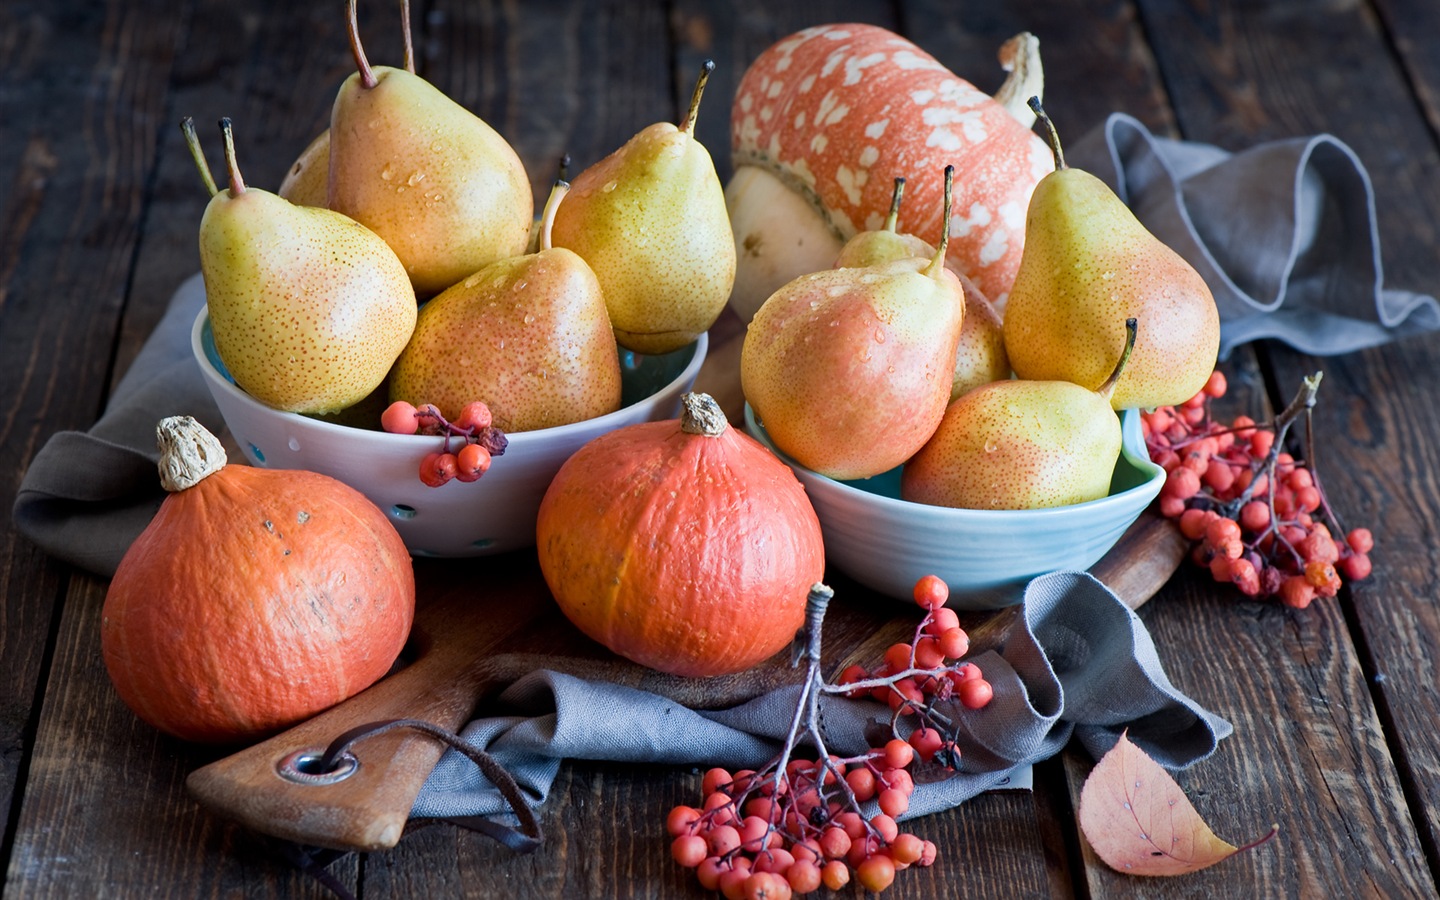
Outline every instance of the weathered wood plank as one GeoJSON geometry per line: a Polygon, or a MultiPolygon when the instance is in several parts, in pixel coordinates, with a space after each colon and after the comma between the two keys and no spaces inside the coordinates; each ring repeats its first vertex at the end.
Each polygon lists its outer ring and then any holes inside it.
{"type": "MultiPolygon", "coordinates": [[[[1227,883],[1252,883],[1260,895],[1357,894],[1369,896],[1426,896],[1436,890],[1413,825],[1402,782],[1415,771],[1415,753],[1426,756],[1419,768],[1433,770],[1433,728],[1415,731],[1435,714],[1432,685],[1404,684],[1390,707],[1417,703],[1415,722],[1397,736],[1404,751],[1402,774],[1372,699],[1362,641],[1373,651],[1387,626],[1399,634],[1376,658],[1429,667],[1428,653],[1414,660],[1417,647],[1434,645],[1433,616],[1386,596],[1386,606],[1397,618],[1353,636],[1339,603],[1321,600],[1304,612],[1239,601],[1195,572],[1141,612],[1159,646],[1171,649],[1171,671],[1178,685],[1230,717],[1238,730],[1217,755],[1180,779],[1220,835],[1244,840],[1276,820],[1282,827],[1276,844],[1224,863],[1232,872],[1212,871],[1181,882],[1139,885],[1095,863],[1086,873],[1094,896],[1186,896],[1227,883]],[[1228,614],[1215,615],[1216,603],[1232,605],[1228,614]]],[[[1142,19],[1165,25],[1149,30],[1183,135],[1236,149],[1269,139],[1330,129],[1357,148],[1377,175],[1377,188],[1399,198],[1421,188],[1420,172],[1434,156],[1429,137],[1410,115],[1385,115],[1384,106],[1411,104],[1370,17],[1354,6],[1302,10],[1289,5],[1141,3],[1142,19]]],[[[1361,449],[1345,435],[1361,423],[1354,413],[1362,408],[1389,421],[1414,415],[1400,392],[1383,396],[1374,384],[1339,385],[1326,378],[1327,442],[1361,449]]],[[[1433,243],[1433,228],[1419,204],[1407,203],[1419,221],[1393,224],[1386,232],[1411,232],[1386,247],[1398,270],[1413,270],[1433,243]]],[[[1284,361],[1289,351],[1276,348],[1271,357],[1281,402],[1315,366],[1284,361]]],[[[1426,599],[1434,595],[1434,572],[1419,561],[1401,577],[1426,599]]],[[[1419,545],[1426,530],[1418,517],[1400,524],[1408,545],[1419,545]]],[[[1414,359],[1393,373],[1433,371],[1434,363],[1414,359]]],[[[1385,469],[1372,458],[1362,464],[1352,455],[1352,471],[1368,473],[1385,469]]]]}
{"type": "MultiPolygon", "coordinates": [[[[111,118],[135,132],[113,140],[128,153],[148,155],[128,180],[88,187],[99,199],[57,196],[58,211],[98,205],[129,210],[136,222],[111,226],[131,243],[118,249],[112,291],[66,284],[99,275],[73,259],[62,269],[53,256],[35,261],[57,268],[42,275],[70,291],[60,300],[89,304],[114,294],[110,316],[46,314],[42,321],[56,327],[91,322],[105,337],[98,364],[108,364],[110,341],[118,342],[114,373],[123,374],[179,282],[198,268],[195,235],[207,198],[177,128],[181,115],[194,115],[213,168],[224,167],[215,122],[227,114],[235,120],[240,165],[250,183],[274,189],[297,152],[323,124],[335,87],[351,67],[342,7],[307,8],[280,3],[238,9],[229,3],[203,2],[178,11],[169,4],[129,5],[73,51],[80,59],[95,54],[97,71],[109,74],[134,95],[125,107],[94,106],[89,131],[120,128],[111,118]],[[115,319],[134,267],[123,324],[115,319]],[[96,54],[114,42],[125,48],[96,54]]],[[[17,896],[142,895],[166,890],[178,895],[323,896],[306,878],[256,851],[250,836],[203,813],[183,792],[184,776],[208,760],[206,753],[160,739],[118,703],[99,659],[98,622],[104,582],[75,576],[57,630],[55,660],[45,685],[46,702],[35,740],[6,891],[17,896]],[[123,847],[124,851],[78,854],[74,848],[123,847]]],[[[57,397],[67,403],[89,398],[67,427],[86,428],[100,407],[106,380],[103,368],[90,388],[73,387],[57,397]]],[[[387,15],[398,36],[398,11],[392,3],[369,0],[360,11],[364,33],[378,32],[387,15]]],[[[69,253],[87,245],[71,228],[55,242],[69,253]]],[[[90,168],[104,173],[113,148],[100,145],[90,168]]],[[[354,885],[358,860],[336,865],[336,875],[354,885]]],[[[62,366],[76,349],[40,359],[62,366]]]]}
{"type": "Polygon", "coordinates": [[[1426,0],[1372,0],[1384,31],[1392,42],[1411,83],[1415,96],[1431,129],[1440,132],[1440,62],[1433,50],[1433,37],[1440,32],[1440,8],[1426,0]]]}
{"type": "MultiPolygon", "coordinates": [[[[81,7],[53,7],[47,4],[6,4],[0,15],[0,32],[7,63],[0,71],[0,262],[0,382],[6,386],[0,412],[0,507],[9,510],[28,462],[54,430],[89,426],[105,395],[115,329],[143,219],[143,191],[153,165],[154,134],[179,33],[160,3],[108,3],[81,7]]],[[[8,813],[0,829],[0,855],[9,844],[10,805],[23,792],[21,763],[28,755],[49,639],[68,577],[7,524],[0,534],[0,590],[8,599],[0,623],[0,648],[6,674],[0,687],[0,808],[8,813]]]]}

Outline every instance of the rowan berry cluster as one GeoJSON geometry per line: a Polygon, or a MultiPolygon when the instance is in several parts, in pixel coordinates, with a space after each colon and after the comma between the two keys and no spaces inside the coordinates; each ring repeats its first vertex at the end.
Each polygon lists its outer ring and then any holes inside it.
{"type": "Polygon", "coordinates": [[[1141,416],[1150,457],[1168,473],[1158,501],[1161,514],[1176,520],[1183,535],[1194,543],[1192,560],[1209,569],[1216,581],[1233,583],[1244,595],[1255,597],[1275,597],[1288,606],[1305,609],[1316,597],[1334,597],[1345,580],[1360,580],[1370,575],[1373,536],[1366,527],[1344,531],[1328,501],[1313,464],[1314,454],[1308,419],[1321,376],[1308,379],[1293,402],[1271,423],[1261,424],[1242,414],[1226,426],[1211,418],[1211,401],[1224,395],[1228,383],[1217,370],[1200,392],[1178,407],[1160,407],[1141,416]],[[1302,415],[1306,417],[1306,462],[1281,449],[1290,425],[1302,415]]]}
{"type": "Polygon", "coordinates": [[[453,479],[463,482],[475,482],[489,469],[493,457],[503,455],[509,442],[502,430],[494,426],[491,410],[483,401],[474,401],[466,405],[454,421],[447,420],[433,404],[427,404],[419,408],[405,401],[395,401],[381,415],[381,426],[386,432],[398,434],[428,434],[442,437],[441,449],[424,455],[419,466],[419,476],[422,482],[431,487],[439,487],[453,479]],[[451,440],[461,439],[460,449],[451,452],[451,440]]]}
{"type": "Polygon", "coordinates": [[[874,673],[852,665],[835,684],[824,683],[819,675],[819,629],[828,595],[812,590],[803,638],[810,665],[793,724],[782,753],[760,770],[709,769],[703,777],[700,806],[677,805],[666,817],[673,859],[694,870],[701,885],[733,900],[772,900],[812,892],[823,886],[839,891],[853,878],[869,892],[888,889],[900,869],[934,864],[937,852],[934,843],[900,829],[896,819],[908,810],[915,783],[911,768],[917,759],[953,770],[959,759],[954,723],[943,713],[944,701],[953,699],[975,710],[988,704],[994,691],[975,665],[958,661],[969,650],[969,640],[953,611],[944,607],[949,587],[933,575],[917,582],[914,599],[926,610],[912,643],[894,645],[874,673]],[[892,708],[888,740],[851,758],[828,753],[817,723],[817,698],[824,693],[876,697],[892,708]],[[815,759],[791,756],[804,734],[818,751],[815,759]],[[879,811],[867,816],[861,805],[872,800],[879,811]]]}

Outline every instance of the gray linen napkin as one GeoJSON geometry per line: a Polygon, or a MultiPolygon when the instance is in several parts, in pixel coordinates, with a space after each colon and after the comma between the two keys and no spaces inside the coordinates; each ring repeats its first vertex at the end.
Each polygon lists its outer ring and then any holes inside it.
{"type": "Polygon", "coordinates": [[[1384,288],[1374,192],[1367,170],[1351,148],[1329,134],[1272,141],[1232,154],[1212,146],[1157,137],[1135,118],[1117,112],[1067,152],[1067,162],[1106,180],[1151,232],[1182,255],[1203,276],[1213,293],[1222,318],[1220,358],[1227,358],[1236,346],[1261,338],[1275,338],[1314,356],[1341,354],[1440,328],[1440,305],[1433,296],[1384,288]]]}
{"type": "Polygon", "coordinates": [[[54,434],[35,456],[20,485],[13,510],[15,527],[52,556],[86,570],[109,578],[130,545],[151,520],[164,498],[157,471],[156,424],[167,415],[191,415],[217,435],[225,425],[191,350],[190,337],[193,324],[205,301],[202,277],[198,273],[181,284],[157,326],[113,392],[102,417],[86,432],[64,431],[54,434]]]}
{"type": "MultiPolygon", "coordinates": [[[[1140,620],[1106,587],[1087,573],[1063,572],[1036,578],[1026,588],[1016,628],[999,652],[990,651],[974,659],[996,690],[991,704],[981,711],[958,709],[962,765],[954,777],[917,784],[906,819],[948,809],[981,792],[1002,785],[1020,769],[1056,754],[1074,734],[1097,759],[1128,729],[1130,739],[1162,765],[1177,770],[1208,757],[1233,726],[1180,693],[1167,679],[1154,645],[1140,620]]],[[[756,768],[777,754],[795,710],[799,686],[780,689],[729,710],[698,712],[646,691],[589,682],[556,672],[538,671],[514,683],[498,700],[516,714],[474,721],[461,734],[468,742],[486,750],[514,776],[534,806],[543,803],[564,757],[660,764],[756,768]]],[[[412,813],[416,818],[506,814],[505,801],[466,757],[451,749],[442,758],[421,790],[412,813]]],[[[870,746],[867,733],[889,722],[890,710],[876,702],[826,696],[821,705],[823,729],[830,752],[852,757],[870,746]]]]}

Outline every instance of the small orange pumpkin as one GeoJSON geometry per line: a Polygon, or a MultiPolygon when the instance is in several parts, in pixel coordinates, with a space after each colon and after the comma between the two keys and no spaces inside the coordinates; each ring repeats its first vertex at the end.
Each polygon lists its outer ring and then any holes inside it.
{"type": "Polygon", "coordinates": [[[628,659],[662,672],[692,677],[728,674],[750,668],[786,647],[802,624],[808,588],[823,577],[824,557],[820,525],[803,487],[790,470],[752,438],[729,427],[719,406],[708,394],[685,394],[681,419],[630,425],[589,441],[562,466],[543,498],[537,521],[537,545],[542,572],[560,608],[581,631],[628,659]]]}
{"type": "Polygon", "coordinates": [[[313,472],[228,466],[222,445],[191,417],[168,417],[157,427],[162,485],[170,492],[153,520],[126,552],[110,585],[103,608],[101,634],[103,658],[120,698],[141,718],[165,732],[189,741],[223,743],[254,739],[295,724],[363,690],[386,673],[402,648],[413,620],[415,597],[413,566],[402,540],[381,511],[359,492],[330,477],[313,472]]]}

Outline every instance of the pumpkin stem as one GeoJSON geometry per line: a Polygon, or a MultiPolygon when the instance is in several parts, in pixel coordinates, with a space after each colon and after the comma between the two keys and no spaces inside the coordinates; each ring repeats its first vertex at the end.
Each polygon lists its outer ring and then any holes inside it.
{"type": "Polygon", "coordinates": [[[709,437],[717,437],[724,433],[729,423],[723,411],[711,395],[701,392],[689,392],[682,396],[682,411],[680,419],[681,430],[688,434],[700,434],[709,437]]]}
{"type": "Polygon", "coordinates": [[[227,455],[220,441],[191,416],[172,416],[161,420],[157,426],[157,446],[160,452],[158,467],[162,487],[168,492],[178,492],[192,487],[227,464],[227,455]]]}

